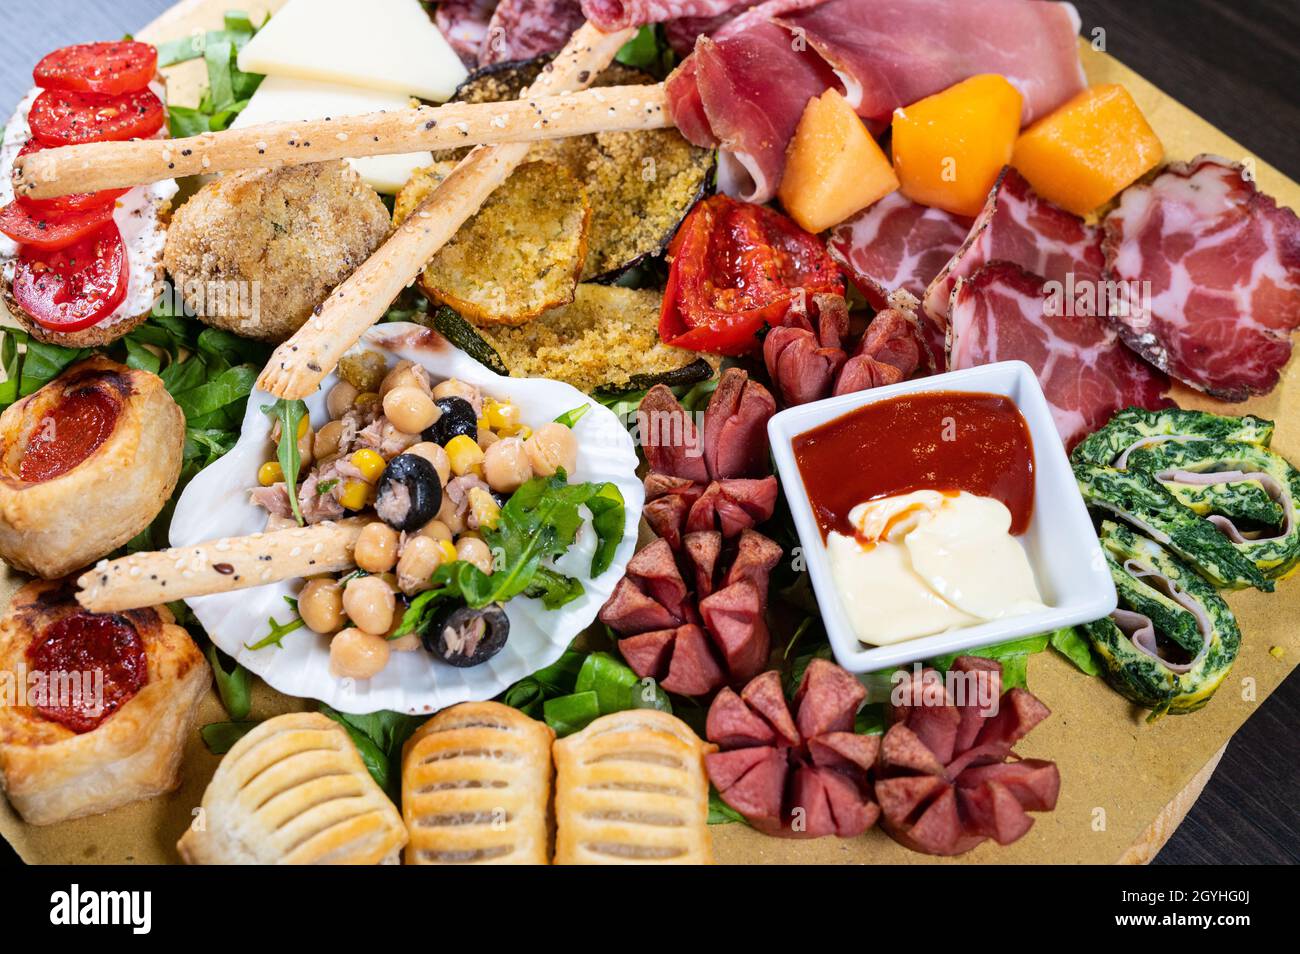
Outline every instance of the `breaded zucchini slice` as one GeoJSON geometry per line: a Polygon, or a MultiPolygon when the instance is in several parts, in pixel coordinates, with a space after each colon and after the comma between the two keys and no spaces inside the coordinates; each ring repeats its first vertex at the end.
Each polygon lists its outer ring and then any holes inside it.
{"type": "Polygon", "coordinates": [[[1124,468],[1129,453],[1137,447],[1193,439],[1231,440],[1266,446],[1271,442],[1274,429],[1273,422],[1250,415],[1240,417],[1222,416],[1199,411],[1174,408],[1152,411],[1136,408],[1126,408],[1116,413],[1106,425],[1088,437],[1073,450],[1072,457],[1073,462],[1124,468]]]}
{"type": "MultiPolygon", "coordinates": [[[[421,289],[434,301],[444,303],[477,326],[516,325],[527,322],[548,309],[571,302],[586,257],[591,208],[585,187],[563,164],[533,160],[518,167],[508,179],[430,260],[419,279],[421,289]]],[[[456,165],[448,161],[414,173],[396,198],[393,223],[400,224],[442,181],[456,165]]]]}
{"type": "Polygon", "coordinates": [[[1215,501],[1196,501],[1212,504],[1218,501],[1222,508],[1203,514],[1205,520],[1218,529],[1238,552],[1270,580],[1285,577],[1300,564],[1300,523],[1296,516],[1297,501],[1300,497],[1300,472],[1276,452],[1255,444],[1220,440],[1198,440],[1166,443],[1136,450],[1128,458],[1129,469],[1151,475],[1176,496],[1186,488],[1205,488],[1197,480],[1221,478],[1224,482],[1207,485],[1216,489],[1215,501]],[[1273,508],[1261,511],[1258,496],[1262,492],[1273,508]]]}
{"type": "Polygon", "coordinates": [[[1150,473],[1133,469],[1121,470],[1088,464],[1075,464],[1074,471],[1080,491],[1088,507],[1105,511],[1138,528],[1191,564],[1208,580],[1218,587],[1232,589],[1251,587],[1270,592],[1275,588],[1272,582],[1211,523],[1184,507],[1150,473]]]}
{"type": "Polygon", "coordinates": [[[1124,526],[1107,521],[1102,524],[1101,545],[1120,597],[1120,606],[1111,616],[1083,626],[1105,668],[1107,681],[1126,698],[1152,710],[1149,721],[1168,713],[1184,715],[1206,705],[1230,670],[1240,647],[1240,631],[1230,608],[1209,583],[1162,546],[1124,526]]]}

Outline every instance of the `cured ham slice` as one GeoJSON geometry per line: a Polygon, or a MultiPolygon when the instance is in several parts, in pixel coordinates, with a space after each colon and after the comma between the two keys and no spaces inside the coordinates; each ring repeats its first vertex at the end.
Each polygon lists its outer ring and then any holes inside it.
{"type": "Polygon", "coordinates": [[[1169,406],[1167,376],[1143,362],[1119,341],[1119,336],[1107,321],[1086,315],[1055,314],[1045,305],[1049,297],[1042,278],[1008,262],[994,262],[959,280],[952,299],[950,367],[955,370],[1006,360],[1021,360],[1033,368],[1043,388],[1057,428],[1067,451],[1124,407],[1135,406],[1153,410],[1169,406]]]}
{"type": "Polygon", "coordinates": [[[802,30],[808,42],[834,70],[855,110],[866,119],[887,120],[895,110],[977,74],[996,73],[1004,76],[1023,94],[1023,125],[1048,113],[1084,88],[1085,79],[1075,44],[1081,22],[1072,4],[1027,0],[856,0],[831,0],[821,5],[780,16],[777,21],[790,28],[802,30]]]}
{"type": "Polygon", "coordinates": [[[958,279],[970,276],[989,261],[1008,261],[1049,281],[1060,283],[1063,291],[1091,288],[1094,295],[1104,269],[1100,231],[1076,216],[1039,197],[1015,168],[1005,167],[965,240],[927,288],[923,300],[924,315],[941,331],[946,329],[951,293],[958,279]]]}
{"type": "Polygon", "coordinates": [[[1129,296],[1136,307],[1112,316],[1125,342],[1149,361],[1185,383],[1229,401],[1271,391],[1291,353],[1290,333],[1300,326],[1300,219],[1261,193],[1240,166],[1213,156],[1201,156],[1189,163],[1172,163],[1149,184],[1130,187],[1104,222],[1107,277],[1115,281],[1145,283],[1137,287],[1150,295],[1129,296]]]}
{"type": "Polygon", "coordinates": [[[829,251],[874,309],[885,308],[889,294],[903,289],[920,301],[930,284],[961,246],[971,229],[972,220],[914,202],[899,191],[895,191],[832,230],[828,243],[829,251]]]}

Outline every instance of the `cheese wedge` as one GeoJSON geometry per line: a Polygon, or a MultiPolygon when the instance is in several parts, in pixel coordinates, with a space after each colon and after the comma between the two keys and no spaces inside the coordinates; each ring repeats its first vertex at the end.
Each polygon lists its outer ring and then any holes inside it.
{"type": "Polygon", "coordinates": [[[463,64],[417,0],[295,0],[291,0],[245,45],[238,58],[239,69],[271,76],[339,83],[385,92],[410,95],[439,102],[447,100],[468,74],[463,64]]]}
{"type": "MultiPolygon", "coordinates": [[[[404,94],[375,91],[352,86],[268,75],[231,127],[239,128],[271,122],[316,119],[409,108],[410,98],[404,94]]],[[[394,194],[405,185],[414,170],[430,166],[433,160],[429,151],[397,155],[366,157],[349,160],[366,183],[379,193],[394,194]]]]}

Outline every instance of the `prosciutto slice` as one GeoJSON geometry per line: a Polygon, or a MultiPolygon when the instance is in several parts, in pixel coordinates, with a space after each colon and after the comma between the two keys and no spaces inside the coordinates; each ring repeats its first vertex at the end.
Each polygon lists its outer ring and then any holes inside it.
{"type": "Polygon", "coordinates": [[[1072,4],[1031,0],[832,0],[817,6],[780,16],[781,25],[803,31],[808,43],[833,68],[857,112],[866,119],[888,120],[895,108],[910,104],[979,73],[1003,74],[1024,96],[1023,124],[1043,116],[1084,88],[1085,79],[1075,44],[1081,22],[1072,4]]]}
{"type": "Polygon", "coordinates": [[[946,329],[951,293],[958,279],[970,276],[989,261],[1008,261],[1048,281],[1060,283],[1062,295],[1090,287],[1094,296],[1103,268],[1100,231],[1076,216],[1039,197],[1015,168],[1005,167],[964,242],[927,288],[923,300],[924,315],[940,330],[946,329]]]}
{"type": "Polygon", "coordinates": [[[1114,281],[1141,283],[1133,307],[1112,317],[1126,343],[1149,361],[1188,384],[1226,400],[1238,401],[1273,390],[1291,353],[1291,334],[1300,324],[1300,219],[1258,191],[1241,166],[1215,156],[1201,156],[1189,163],[1172,163],[1148,185],[1131,186],[1104,221],[1106,276],[1114,281]]]}
{"type": "Polygon", "coordinates": [[[950,367],[955,370],[1006,360],[1023,360],[1034,370],[1050,405],[1054,421],[1067,450],[1122,408],[1135,406],[1153,410],[1171,405],[1165,395],[1169,385],[1167,376],[1144,363],[1122,344],[1113,328],[1106,321],[1086,315],[1062,315],[1049,313],[1043,279],[1007,262],[995,262],[958,281],[952,303],[950,367]]]}

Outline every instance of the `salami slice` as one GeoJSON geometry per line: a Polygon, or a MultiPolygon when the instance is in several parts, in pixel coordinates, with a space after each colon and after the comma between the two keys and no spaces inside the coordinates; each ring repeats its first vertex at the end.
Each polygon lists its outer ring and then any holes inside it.
{"type": "Polygon", "coordinates": [[[443,0],[437,7],[434,15],[435,23],[453,49],[468,69],[473,70],[479,65],[479,54],[488,33],[489,24],[496,6],[496,0],[443,0]]]}
{"type": "Polygon", "coordinates": [[[530,58],[542,54],[560,50],[572,35],[584,22],[583,12],[577,0],[501,0],[492,15],[479,54],[479,65],[484,66],[497,63],[530,58]]]}
{"type": "Polygon", "coordinates": [[[631,27],[685,18],[706,18],[725,13],[736,6],[736,0],[582,0],[581,8],[587,19],[606,33],[631,27]]]}

